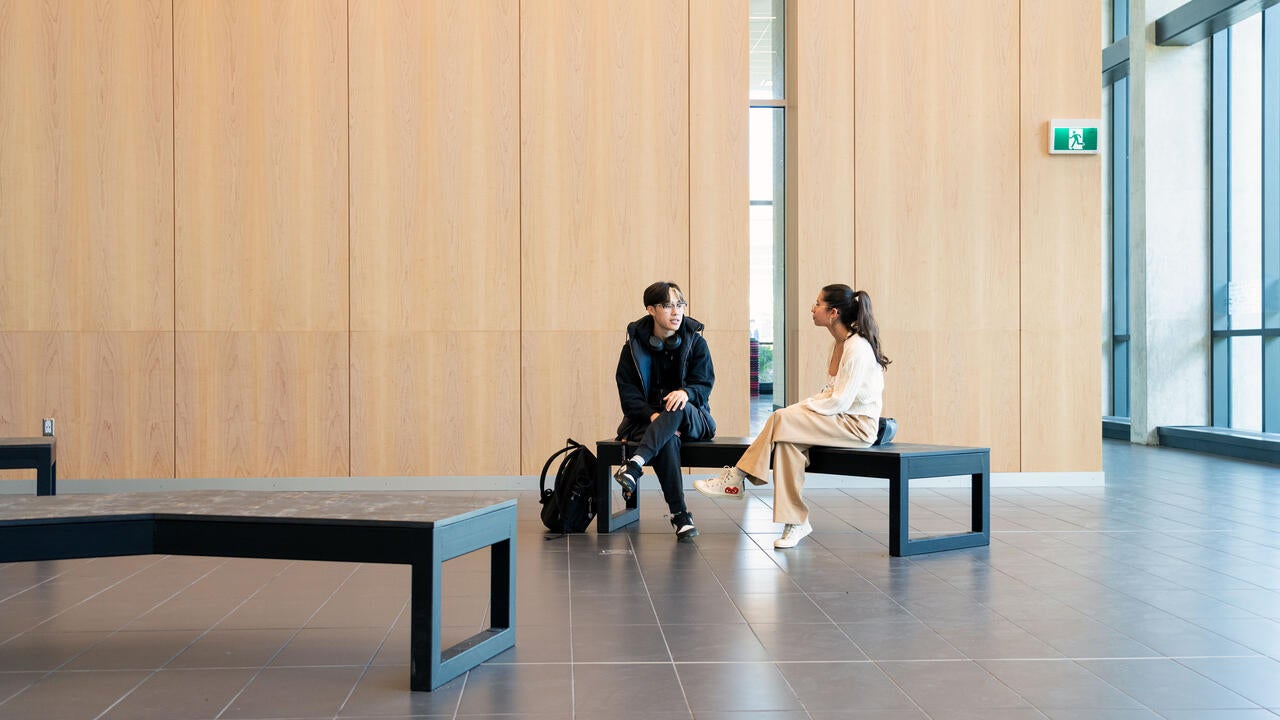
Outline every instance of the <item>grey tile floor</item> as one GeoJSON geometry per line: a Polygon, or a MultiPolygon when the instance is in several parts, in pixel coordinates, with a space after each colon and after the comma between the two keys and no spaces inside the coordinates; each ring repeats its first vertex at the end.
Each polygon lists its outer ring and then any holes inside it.
{"type": "MultiPolygon", "coordinates": [[[[613,535],[544,539],[533,493],[520,496],[518,642],[515,648],[431,693],[408,692],[407,567],[155,556],[0,565],[0,718],[368,718],[417,717],[635,719],[1080,720],[1255,720],[1280,716],[1280,468],[1110,442],[1103,448],[1107,487],[994,489],[991,547],[900,559],[888,557],[885,490],[814,491],[814,535],[792,551],[773,551],[768,493],[754,493],[746,503],[689,502],[703,534],[692,545],[674,543],[653,479],[646,479],[642,522],[613,535]]],[[[488,557],[482,552],[449,562],[445,574],[446,643],[485,625],[488,557]]],[[[960,529],[967,511],[964,490],[917,491],[912,517],[920,532],[960,529]]]]}

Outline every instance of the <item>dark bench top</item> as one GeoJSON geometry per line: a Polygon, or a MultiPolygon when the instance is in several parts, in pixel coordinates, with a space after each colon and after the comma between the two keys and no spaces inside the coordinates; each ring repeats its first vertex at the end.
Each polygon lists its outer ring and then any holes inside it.
{"type": "Polygon", "coordinates": [[[172,516],[197,516],[201,518],[225,518],[248,522],[262,520],[351,525],[374,525],[443,526],[487,512],[516,505],[516,500],[510,497],[473,495],[461,496],[396,492],[192,490],[188,491],[103,494],[73,494],[47,497],[0,495],[0,524],[33,523],[77,519],[172,516]]]}
{"type": "MultiPolygon", "coordinates": [[[[810,448],[807,472],[860,477],[885,478],[890,482],[890,555],[902,556],[989,544],[989,448],[891,442],[886,445],[858,448],[815,446],[810,448]],[[909,480],[964,475],[970,476],[971,504],[971,532],[912,540],[909,536],[909,480]]],[[[598,467],[596,472],[595,495],[598,511],[596,522],[599,533],[609,533],[639,520],[639,494],[633,495],[623,510],[615,513],[612,507],[613,483],[610,467],[623,462],[623,441],[611,439],[597,442],[598,467]]],[[[708,441],[682,442],[680,452],[682,465],[703,468],[734,464],[753,440],[746,437],[718,437],[708,441]]],[[[628,452],[638,445],[633,442],[627,442],[628,452]]]]}
{"type": "Polygon", "coordinates": [[[0,437],[0,447],[53,447],[56,443],[56,438],[51,436],[43,436],[45,437],[8,438],[0,437]]]}
{"type": "Polygon", "coordinates": [[[0,562],[7,562],[128,555],[198,555],[348,562],[402,563],[411,565],[410,689],[431,690],[514,645],[516,499],[475,494],[446,495],[398,492],[258,491],[192,491],[40,496],[0,496],[0,562]],[[482,548],[490,548],[489,627],[447,648],[441,648],[441,563],[482,548]]]}
{"type": "MultiPolygon", "coordinates": [[[[884,455],[947,455],[989,451],[990,448],[926,444],[902,443],[893,442],[886,445],[858,448],[850,448],[826,446],[813,446],[813,450],[820,452],[884,455]]],[[[717,437],[706,441],[690,441],[681,443],[682,453],[692,450],[744,451],[754,439],[753,437],[717,437]]],[[[613,440],[606,440],[598,442],[599,446],[621,445],[623,441],[613,440]]],[[[628,441],[628,446],[635,447],[639,443],[628,441]]]]}
{"type": "Polygon", "coordinates": [[[56,454],[56,438],[51,436],[41,437],[17,438],[13,437],[7,438],[0,437],[0,455],[10,452],[37,451],[42,453],[47,451],[51,455],[56,454]]]}
{"type": "MultiPolygon", "coordinates": [[[[901,463],[909,462],[917,466],[919,473],[909,473],[908,476],[920,477],[968,473],[968,464],[982,461],[989,456],[989,448],[905,443],[894,443],[857,449],[814,445],[810,450],[808,471],[816,473],[885,477],[895,474],[901,463]],[[926,475],[926,467],[936,467],[938,472],[926,475]],[[961,466],[953,472],[948,467],[958,462],[961,466]]],[[[708,441],[683,442],[681,446],[681,462],[690,467],[717,467],[735,463],[753,439],[746,437],[718,437],[708,441]]],[[[597,454],[602,463],[621,464],[623,442],[614,439],[597,442],[597,454]]],[[[638,443],[628,442],[628,447],[634,449],[638,443]]]]}

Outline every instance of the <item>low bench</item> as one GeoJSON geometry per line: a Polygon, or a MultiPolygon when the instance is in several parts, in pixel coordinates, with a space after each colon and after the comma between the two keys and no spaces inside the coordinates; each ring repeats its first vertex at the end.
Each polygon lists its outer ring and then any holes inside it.
{"type": "Polygon", "coordinates": [[[0,469],[35,469],[37,473],[36,495],[54,495],[56,491],[56,441],[53,436],[34,438],[0,438],[0,469]]]}
{"type": "MultiPolygon", "coordinates": [[[[889,480],[889,547],[891,556],[899,557],[954,549],[989,545],[989,449],[935,445],[891,443],[886,445],[857,449],[814,446],[810,450],[808,472],[850,476],[883,478],[889,480]],[[913,539],[909,537],[909,486],[912,479],[967,475],[971,478],[971,532],[913,539]]],[[[599,533],[608,533],[639,520],[638,493],[616,514],[612,508],[612,494],[616,484],[612,477],[612,467],[624,462],[624,444],[616,439],[597,442],[596,454],[599,461],[596,481],[597,527],[599,533]]],[[[707,441],[682,443],[681,464],[687,467],[718,467],[736,464],[752,439],[727,437],[707,441]]],[[[636,443],[627,443],[633,452],[636,443]]]]}
{"type": "Polygon", "coordinates": [[[158,554],[406,564],[411,565],[410,689],[429,691],[515,645],[516,515],[515,499],[425,496],[417,493],[341,492],[187,491],[43,497],[0,495],[0,562],[158,554]],[[442,562],[490,546],[490,627],[450,647],[441,649],[442,562]]]}

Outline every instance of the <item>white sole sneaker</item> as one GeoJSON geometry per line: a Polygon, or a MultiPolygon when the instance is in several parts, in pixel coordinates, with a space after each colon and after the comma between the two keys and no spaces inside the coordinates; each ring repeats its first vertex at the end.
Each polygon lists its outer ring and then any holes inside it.
{"type": "Polygon", "coordinates": [[[728,471],[724,471],[720,476],[706,480],[700,479],[694,481],[693,486],[700,494],[717,499],[726,499],[743,500],[746,496],[744,483],[735,482],[728,477],[728,471]]]}
{"type": "Polygon", "coordinates": [[[799,541],[811,534],[813,529],[810,523],[806,520],[804,523],[797,525],[787,524],[782,536],[774,541],[774,547],[780,549],[792,548],[797,545],[799,541]]]}

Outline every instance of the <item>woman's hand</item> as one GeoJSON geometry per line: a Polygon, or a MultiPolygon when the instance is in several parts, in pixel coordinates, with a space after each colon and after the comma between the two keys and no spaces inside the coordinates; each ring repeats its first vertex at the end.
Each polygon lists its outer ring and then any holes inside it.
{"type": "Polygon", "coordinates": [[[677,390],[667,394],[664,398],[664,406],[667,411],[672,411],[682,409],[687,404],[689,396],[687,392],[683,390],[677,390]]]}

